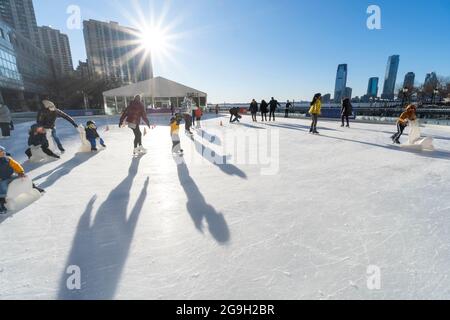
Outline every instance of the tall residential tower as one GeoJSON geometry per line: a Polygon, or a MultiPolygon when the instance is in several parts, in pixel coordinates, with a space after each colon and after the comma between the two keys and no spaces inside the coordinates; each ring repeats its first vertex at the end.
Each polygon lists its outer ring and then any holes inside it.
{"type": "Polygon", "coordinates": [[[345,90],[347,86],[347,80],[348,68],[347,64],[340,64],[338,67],[337,71],[335,87],[334,100],[335,102],[339,103],[343,97],[345,90]]]}
{"type": "Polygon", "coordinates": [[[70,46],[69,39],[67,35],[63,34],[58,30],[53,29],[49,27],[44,26],[42,27],[38,27],[41,47],[49,57],[51,57],[53,60],[56,75],[70,74],[74,71],[70,46]]]}
{"type": "Polygon", "coordinates": [[[112,80],[118,80],[127,83],[133,83],[153,78],[153,71],[151,58],[150,54],[140,47],[139,34],[137,30],[130,28],[121,26],[115,22],[103,22],[94,20],[84,21],[84,35],[89,66],[89,72],[93,77],[112,80]]]}
{"type": "Polygon", "coordinates": [[[388,60],[384,84],[383,91],[381,98],[386,99],[393,100],[395,96],[395,87],[397,76],[400,60],[400,56],[398,55],[393,55],[388,58],[388,60]]]}
{"type": "Polygon", "coordinates": [[[31,41],[35,46],[39,48],[41,47],[39,39],[39,35],[38,30],[34,8],[32,0],[0,0],[0,17],[14,29],[24,37],[31,41]]]}

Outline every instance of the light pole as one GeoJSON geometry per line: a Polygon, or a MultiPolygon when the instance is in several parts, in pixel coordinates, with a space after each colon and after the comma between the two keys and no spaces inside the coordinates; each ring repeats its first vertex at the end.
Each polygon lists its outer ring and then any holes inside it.
{"type": "Polygon", "coordinates": [[[402,91],[402,108],[404,105],[405,98],[409,90],[407,89],[409,88],[403,88],[402,91]]]}
{"type": "Polygon", "coordinates": [[[435,98],[438,94],[439,92],[436,87],[433,91],[433,94],[431,104],[434,104],[435,98]]]}

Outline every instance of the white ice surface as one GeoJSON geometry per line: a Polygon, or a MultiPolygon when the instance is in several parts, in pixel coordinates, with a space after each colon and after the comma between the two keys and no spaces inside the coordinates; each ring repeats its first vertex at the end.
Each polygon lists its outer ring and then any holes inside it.
{"type": "MultiPolygon", "coordinates": [[[[422,134],[434,137],[435,152],[408,151],[389,144],[389,137],[395,129],[393,125],[353,124],[351,129],[340,128],[339,123],[321,121],[318,126],[322,136],[307,135],[308,120],[279,119],[276,125],[255,124],[259,129],[249,127],[250,119],[245,117],[242,125],[229,125],[225,116],[223,129],[216,118],[202,123],[206,132],[222,131],[226,133],[241,128],[263,131],[278,129],[280,138],[280,169],[277,175],[263,176],[259,165],[236,165],[218,166],[207,162],[187,161],[186,165],[177,165],[172,156],[168,126],[158,126],[144,137],[144,145],[150,152],[140,159],[132,159],[132,132],[113,125],[118,119],[96,119],[108,148],[96,155],[76,154],[80,146],[78,131],[64,121],[58,121],[58,130],[67,151],[60,161],[40,165],[25,164],[30,176],[47,191],[44,197],[18,213],[0,219],[0,299],[99,299],[325,299],[450,298],[450,129],[446,127],[422,127],[422,134]],[[82,290],[73,292],[66,289],[66,267],[74,264],[81,268],[82,290]],[[381,270],[381,290],[367,289],[367,267],[376,264],[381,270]],[[104,132],[106,123],[110,125],[110,131],[104,132]]],[[[0,141],[19,160],[23,162],[28,123],[16,126],[12,139],[0,141]]],[[[202,156],[185,135],[180,134],[186,159],[200,160],[202,156]]],[[[197,145],[215,148],[196,137],[197,145]]]]}

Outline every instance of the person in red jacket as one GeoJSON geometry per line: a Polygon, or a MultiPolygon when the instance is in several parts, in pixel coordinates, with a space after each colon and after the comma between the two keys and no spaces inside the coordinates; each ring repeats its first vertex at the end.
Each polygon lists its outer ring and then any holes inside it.
{"type": "Polygon", "coordinates": [[[134,142],[134,155],[147,153],[147,151],[142,145],[142,133],[139,126],[140,126],[142,119],[150,129],[150,124],[147,116],[145,108],[141,100],[141,95],[136,95],[134,99],[124,111],[121,116],[119,125],[121,128],[125,121],[133,132],[135,137],[134,142]]]}
{"type": "Polygon", "coordinates": [[[203,111],[201,107],[198,107],[195,111],[196,124],[196,128],[199,129],[201,128],[201,119],[203,115],[203,111]]]}

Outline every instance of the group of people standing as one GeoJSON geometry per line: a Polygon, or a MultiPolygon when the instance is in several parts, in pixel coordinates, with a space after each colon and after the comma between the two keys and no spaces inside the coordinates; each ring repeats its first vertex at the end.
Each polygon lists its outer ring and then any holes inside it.
{"type": "Polygon", "coordinates": [[[265,100],[262,100],[258,109],[258,104],[255,99],[253,99],[250,105],[250,109],[249,109],[252,116],[252,120],[253,122],[257,122],[257,114],[259,110],[261,113],[261,120],[262,122],[266,121],[275,121],[275,111],[276,113],[278,107],[281,107],[280,103],[275,99],[272,97],[268,104],[265,100]],[[267,115],[269,112],[269,120],[267,120],[267,115]]]}

